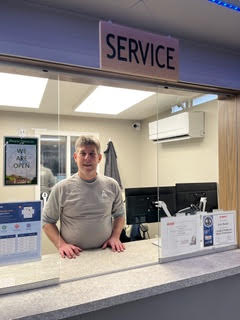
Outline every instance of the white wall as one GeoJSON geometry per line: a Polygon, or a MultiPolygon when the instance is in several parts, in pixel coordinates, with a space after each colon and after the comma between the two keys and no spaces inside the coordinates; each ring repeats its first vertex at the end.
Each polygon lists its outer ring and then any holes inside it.
{"type": "MultiPolygon", "coordinates": [[[[142,124],[141,139],[141,186],[173,186],[177,183],[204,182],[218,182],[218,101],[213,101],[196,107],[196,111],[205,111],[205,137],[202,139],[194,139],[158,144],[154,144],[148,137],[148,123],[154,121],[152,118],[144,120],[142,124]]],[[[153,237],[158,234],[158,225],[152,222],[149,226],[150,237],[153,237]]]]}
{"type": "MultiPolygon", "coordinates": [[[[126,120],[118,120],[95,118],[61,116],[59,123],[56,115],[43,115],[35,113],[21,113],[0,111],[0,147],[3,151],[3,136],[16,136],[19,132],[19,128],[23,128],[28,136],[34,136],[35,132],[34,129],[41,129],[77,132],[94,132],[98,133],[102,147],[102,151],[106,150],[109,139],[111,139],[115,147],[118,158],[118,164],[123,186],[126,187],[139,186],[140,182],[140,165],[139,161],[140,153],[140,132],[133,129],[131,125],[132,121],[126,120]]],[[[16,201],[34,199],[34,187],[30,186],[22,187],[7,186],[1,188],[0,197],[0,201],[16,201]]],[[[100,164],[100,173],[104,172],[105,156],[100,164]]],[[[0,181],[3,181],[3,170],[0,170],[0,181]]],[[[3,152],[1,152],[1,163],[3,163],[3,152]]]]}
{"type": "MultiPolygon", "coordinates": [[[[106,148],[110,138],[114,144],[118,159],[118,165],[123,187],[131,187],[140,185],[140,174],[141,170],[139,161],[140,155],[140,133],[131,127],[132,121],[126,120],[116,120],[95,118],[75,117],[71,117],[67,116],[61,117],[59,123],[57,116],[33,113],[21,113],[0,111],[0,150],[3,150],[3,136],[18,136],[20,128],[23,128],[28,136],[34,136],[35,132],[34,129],[41,129],[77,132],[97,132],[99,136],[102,148],[102,153],[106,148]]],[[[0,178],[0,202],[27,201],[35,200],[35,186],[3,186],[3,152],[1,152],[0,163],[1,163],[0,178]]],[[[45,254],[55,252],[55,249],[43,232],[42,247],[42,253],[45,254]]],[[[105,156],[100,164],[100,173],[104,172],[105,156]]]]}
{"type": "MultiPolygon", "coordinates": [[[[205,112],[206,122],[206,134],[204,139],[174,142],[163,144],[155,144],[150,141],[148,135],[148,122],[156,120],[156,118],[147,119],[142,122],[140,132],[131,127],[132,121],[126,120],[116,120],[108,119],[62,116],[60,117],[59,126],[57,116],[33,113],[19,113],[0,111],[0,149],[3,150],[3,136],[17,136],[19,128],[24,128],[28,136],[33,136],[34,132],[33,128],[65,131],[94,132],[99,134],[103,152],[106,148],[110,138],[113,142],[118,156],[118,165],[122,181],[123,187],[155,186],[160,185],[162,186],[173,185],[178,182],[193,182],[218,181],[218,103],[215,101],[196,108],[205,112]]],[[[12,186],[2,187],[3,175],[3,170],[0,170],[0,202],[11,201],[31,200],[35,199],[35,187],[29,186],[16,187],[12,186]]],[[[43,253],[49,252],[53,249],[44,236],[43,253]]],[[[157,234],[157,226],[151,223],[150,228],[151,237],[157,234]]],[[[100,172],[103,173],[105,160],[103,156],[103,160],[100,167],[100,172]]],[[[3,151],[0,160],[3,164],[3,151]]]]}
{"type": "Polygon", "coordinates": [[[141,139],[142,139],[141,148],[142,146],[141,153],[142,167],[146,169],[141,171],[141,185],[158,185],[163,186],[174,185],[177,181],[178,183],[191,182],[197,182],[218,181],[218,101],[213,101],[192,109],[192,111],[205,111],[205,137],[202,139],[193,139],[159,144],[155,144],[148,140],[148,123],[152,121],[152,119],[143,120],[142,126],[141,139]],[[158,163],[158,182],[156,182],[156,164],[158,163]],[[156,158],[158,152],[158,162],[156,158]]]}

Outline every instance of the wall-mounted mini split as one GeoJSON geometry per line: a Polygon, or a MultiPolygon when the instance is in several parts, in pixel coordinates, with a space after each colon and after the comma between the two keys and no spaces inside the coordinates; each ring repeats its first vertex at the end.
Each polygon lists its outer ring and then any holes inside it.
{"type": "Polygon", "coordinates": [[[136,130],[140,130],[141,128],[141,123],[139,122],[133,122],[132,124],[132,128],[134,128],[136,130]]]}

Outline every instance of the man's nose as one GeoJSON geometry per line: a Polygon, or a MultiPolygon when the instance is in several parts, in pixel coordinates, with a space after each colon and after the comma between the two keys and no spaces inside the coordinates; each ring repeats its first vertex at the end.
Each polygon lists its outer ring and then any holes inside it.
{"type": "Polygon", "coordinates": [[[91,159],[91,157],[89,153],[85,153],[87,154],[83,157],[86,159],[91,159]]]}

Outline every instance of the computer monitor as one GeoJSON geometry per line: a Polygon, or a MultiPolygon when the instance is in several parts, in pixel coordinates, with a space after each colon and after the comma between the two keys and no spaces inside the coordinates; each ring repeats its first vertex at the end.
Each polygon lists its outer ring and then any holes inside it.
{"type": "Polygon", "coordinates": [[[176,203],[177,211],[190,207],[192,205],[198,205],[201,197],[207,197],[206,210],[204,211],[210,212],[214,211],[212,210],[218,208],[217,187],[217,183],[215,182],[207,182],[205,183],[180,183],[176,184],[176,203]]]}
{"type": "Polygon", "coordinates": [[[157,208],[155,202],[158,201],[163,201],[166,205],[171,215],[174,215],[176,211],[176,198],[175,187],[171,186],[167,187],[153,187],[131,188],[125,188],[126,210],[127,224],[130,225],[134,224],[149,223],[158,222],[162,217],[166,217],[166,214],[162,208],[157,208]]]}

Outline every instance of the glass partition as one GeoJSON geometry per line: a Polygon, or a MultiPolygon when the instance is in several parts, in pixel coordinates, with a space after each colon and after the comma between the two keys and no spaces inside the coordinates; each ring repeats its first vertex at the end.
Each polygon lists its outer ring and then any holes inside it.
{"type": "MultiPolygon", "coordinates": [[[[104,79],[94,79],[94,86],[91,84],[93,80],[79,75],[72,76],[72,81],[66,81],[63,74],[60,83],[60,97],[59,128],[61,135],[66,134],[68,138],[70,148],[67,152],[66,157],[69,161],[69,176],[77,173],[79,169],[74,159],[75,145],[78,136],[84,134],[96,136],[100,141],[102,158],[97,168],[98,177],[108,176],[117,180],[120,187],[120,194],[123,200],[125,221],[120,238],[126,249],[122,253],[112,252],[111,248],[102,249],[103,241],[96,247],[85,248],[76,259],[61,259],[61,280],[65,280],[82,278],[98,274],[147,265],[158,262],[158,252],[157,247],[152,245],[149,239],[148,226],[148,214],[142,197],[146,196],[143,192],[146,187],[154,187],[156,196],[157,177],[156,172],[156,158],[157,154],[155,145],[155,152],[151,154],[144,152],[149,146],[148,124],[145,120],[149,118],[157,120],[157,92],[156,87],[128,81],[116,81],[104,79]],[[155,168],[149,178],[149,170],[155,168]],[[149,158],[153,158],[151,163],[145,161],[149,158]],[[94,102],[94,91],[98,96],[94,102]],[[116,162],[111,163],[113,155],[116,162]],[[101,99],[101,93],[100,88],[104,94],[101,99]],[[125,99],[120,105],[118,101],[125,99]]],[[[78,231],[85,234],[83,245],[91,238],[97,237],[102,224],[105,223],[103,217],[92,218],[93,213],[102,207],[102,203],[96,200],[94,193],[100,192],[90,185],[88,193],[80,207],[88,206],[92,209],[88,212],[88,216],[84,221],[80,208],[78,212],[79,218],[82,222],[84,230],[78,231]]],[[[112,213],[120,211],[122,207],[118,204],[116,189],[113,195],[115,199],[113,203],[105,204],[108,211],[108,207],[113,207],[112,213]]],[[[105,193],[109,193],[113,182],[107,182],[105,193]]]]}
{"type": "MultiPolygon", "coordinates": [[[[0,173],[1,185],[0,245],[1,263],[0,293],[13,287],[12,283],[24,285],[40,282],[44,284],[56,281],[69,281],[110,272],[158,263],[161,252],[161,236],[160,231],[161,219],[169,215],[175,215],[179,209],[176,202],[176,184],[203,182],[218,182],[217,116],[218,108],[216,97],[208,97],[204,100],[201,93],[175,90],[131,81],[87,77],[80,74],[55,74],[38,70],[2,65],[2,73],[23,75],[45,80],[39,100],[38,106],[21,104],[17,108],[17,101],[12,106],[5,102],[0,103],[0,127],[2,155],[1,162],[4,168],[0,173]],[[177,141],[173,133],[169,137],[166,131],[159,142],[159,120],[173,115],[195,110],[205,112],[205,136],[184,140],[182,135],[177,141]],[[99,139],[101,147],[100,154],[94,145],[94,150],[74,148],[79,135],[92,135],[99,139]],[[3,204],[17,203],[26,222],[5,220],[10,209],[3,204]],[[31,220],[35,209],[33,202],[40,204],[40,217],[44,214],[45,232],[35,228],[31,220]],[[112,251],[110,247],[102,249],[106,240],[111,239],[106,245],[114,244],[117,252],[120,244],[115,240],[119,237],[126,249],[119,253],[112,251]],[[7,257],[18,248],[24,253],[12,262],[7,257]],[[29,157],[31,164],[35,163],[35,173],[27,177],[29,157]],[[21,269],[27,264],[33,272],[23,277],[21,269]],[[29,253],[34,251],[37,255],[38,261],[31,261],[29,253]],[[16,166],[16,170],[9,173],[6,169],[8,165],[16,166]],[[61,234],[61,239],[56,234],[55,223],[61,234]],[[88,173],[95,170],[98,174],[90,177],[88,173]],[[120,216],[124,216],[125,221],[121,227],[120,216]],[[31,157],[26,153],[29,148],[32,152],[31,157]],[[76,259],[68,259],[72,255],[76,259]]],[[[21,96],[35,96],[29,86],[27,92],[21,89],[21,96]]],[[[35,224],[39,227],[42,219],[40,218],[35,224]]],[[[164,131],[172,130],[171,126],[164,131]]]]}
{"type": "Polygon", "coordinates": [[[49,241],[42,231],[42,221],[44,201],[46,201],[53,186],[56,182],[56,175],[61,167],[58,162],[59,144],[50,149],[47,141],[49,137],[46,133],[50,130],[58,132],[58,78],[41,70],[31,70],[24,67],[5,64],[0,64],[1,95],[0,102],[0,146],[1,150],[0,193],[0,294],[58,283],[59,279],[59,256],[55,247],[52,245],[49,251],[49,241]],[[40,132],[46,132],[41,136],[40,132]]]}
{"type": "Polygon", "coordinates": [[[166,206],[159,209],[159,239],[158,243],[159,247],[159,259],[163,260],[161,255],[162,249],[162,245],[167,246],[166,252],[174,256],[186,252],[197,251],[198,241],[200,249],[203,234],[201,233],[200,224],[195,228],[196,223],[195,220],[197,213],[201,211],[211,212],[218,207],[217,184],[218,186],[218,96],[201,92],[177,91],[169,90],[168,103],[164,106],[162,102],[163,92],[162,88],[158,89],[158,121],[155,128],[158,132],[157,155],[157,165],[158,195],[159,201],[164,200],[163,188],[171,188],[173,193],[171,197],[165,197],[165,201],[166,206]],[[178,219],[179,225],[174,222],[176,226],[171,229],[164,224],[164,244],[161,240],[161,225],[167,216],[180,217],[187,217],[188,220],[181,225],[178,219]],[[173,240],[169,237],[167,242],[165,240],[171,232],[176,235],[173,240]],[[194,233],[189,237],[190,232],[194,233]]]}

